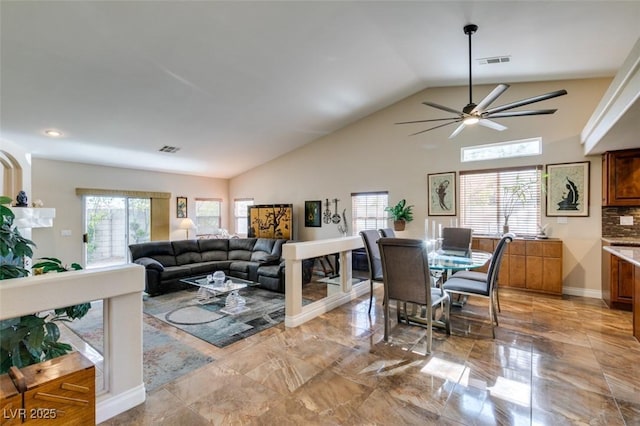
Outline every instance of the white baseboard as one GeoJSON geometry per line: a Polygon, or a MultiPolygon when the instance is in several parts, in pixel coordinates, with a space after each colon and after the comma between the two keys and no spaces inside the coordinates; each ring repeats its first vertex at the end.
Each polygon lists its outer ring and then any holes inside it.
{"type": "Polygon", "coordinates": [[[339,293],[333,294],[303,307],[301,313],[294,316],[285,316],[285,327],[296,327],[322,314],[330,311],[335,308],[359,297],[364,294],[369,294],[370,286],[368,279],[353,285],[349,293],[339,293]]]}
{"type": "Polygon", "coordinates": [[[564,294],[589,298],[602,299],[602,294],[601,290],[585,289],[584,288],[568,287],[564,286],[562,292],[564,294]]]}
{"type": "Polygon", "coordinates": [[[144,384],[128,390],[119,394],[114,395],[110,393],[99,395],[96,399],[96,424],[103,422],[138,405],[142,404],[146,398],[146,392],[144,384]]]}

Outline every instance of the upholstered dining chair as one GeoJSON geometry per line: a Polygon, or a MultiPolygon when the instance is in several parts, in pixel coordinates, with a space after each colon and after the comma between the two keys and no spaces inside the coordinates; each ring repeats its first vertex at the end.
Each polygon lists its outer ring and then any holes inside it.
{"type": "Polygon", "coordinates": [[[390,300],[396,300],[398,312],[402,304],[407,323],[410,324],[406,309],[406,303],[418,304],[426,312],[425,316],[427,332],[427,352],[431,354],[434,308],[440,307],[444,308],[444,322],[446,333],[450,334],[449,318],[450,302],[449,295],[440,288],[432,287],[427,248],[423,240],[402,238],[387,238],[383,237],[378,240],[382,262],[384,290],[384,342],[388,341],[390,322],[390,300]]]}
{"type": "Polygon", "coordinates": [[[370,284],[370,299],[368,312],[371,313],[373,294],[373,286],[374,282],[383,282],[383,276],[381,260],[379,248],[377,242],[380,237],[378,230],[365,230],[360,232],[361,237],[362,237],[368,263],[370,284]]]}
{"type": "Polygon", "coordinates": [[[463,256],[468,255],[471,249],[472,235],[473,230],[471,228],[449,227],[445,227],[442,231],[442,241],[441,250],[445,252],[449,252],[463,256]]]}
{"type": "Polygon", "coordinates": [[[484,297],[489,299],[489,316],[492,328],[492,334],[495,339],[495,326],[498,326],[498,322],[496,302],[496,295],[497,281],[503,256],[508,244],[515,238],[514,234],[510,233],[504,235],[498,243],[491,259],[489,268],[487,274],[487,279],[483,280],[464,278],[456,273],[452,277],[445,281],[442,287],[448,294],[458,294],[466,296],[477,296],[484,297]]]}
{"type": "Polygon", "coordinates": [[[390,238],[396,237],[395,231],[391,228],[384,228],[378,230],[381,236],[384,237],[392,237],[390,238]]]}

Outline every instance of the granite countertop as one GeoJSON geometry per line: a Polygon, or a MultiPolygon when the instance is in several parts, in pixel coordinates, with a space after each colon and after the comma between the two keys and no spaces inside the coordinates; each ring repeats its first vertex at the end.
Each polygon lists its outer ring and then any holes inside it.
{"type": "Polygon", "coordinates": [[[640,246],[640,237],[602,237],[602,241],[613,246],[622,246],[620,245],[629,246],[640,246]]]}
{"type": "Polygon", "coordinates": [[[640,267],[640,246],[604,246],[603,249],[635,265],[636,266],[640,267]]]}

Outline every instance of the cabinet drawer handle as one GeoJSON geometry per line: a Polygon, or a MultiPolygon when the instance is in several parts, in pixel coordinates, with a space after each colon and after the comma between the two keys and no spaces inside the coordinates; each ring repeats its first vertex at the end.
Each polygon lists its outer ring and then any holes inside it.
{"type": "Polygon", "coordinates": [[[61,396],[41,392],[37,392],[34,397],[34,399],[44,400],[54,402],[64,403],[74,405],[84,406],[88,405],[88,400],[86,400],[61,396]]]}
{"type": "Polygon", "coordinates": [[[79,392],[84,393],[88,393],[91,389],[88,387],[65,382],[61,384],[61,389],[79,392]]]}

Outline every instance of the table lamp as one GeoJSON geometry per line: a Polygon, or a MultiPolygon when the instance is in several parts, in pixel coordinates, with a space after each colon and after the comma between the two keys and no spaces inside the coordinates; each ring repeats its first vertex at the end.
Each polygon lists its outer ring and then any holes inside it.
{"type": "Polygon", "coordinates": [[[179,225],[180,230],[181,229],[185,229],[186,231],[186,238],[189,239],[189,230],[192,229],[196,229],[196,226],[192,220],[193,219],[187,218],[183,218],[185,219],[182,219],[179,225]]]}

